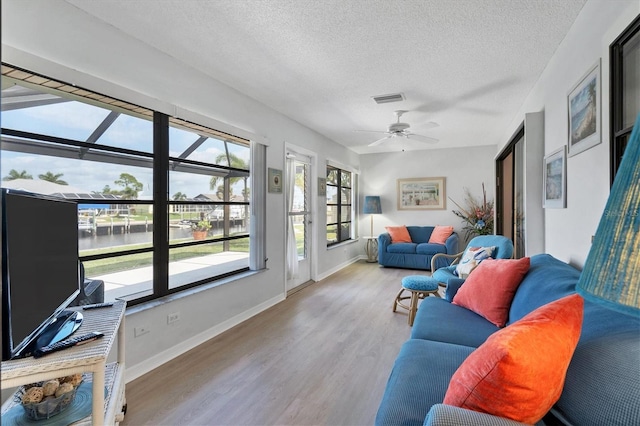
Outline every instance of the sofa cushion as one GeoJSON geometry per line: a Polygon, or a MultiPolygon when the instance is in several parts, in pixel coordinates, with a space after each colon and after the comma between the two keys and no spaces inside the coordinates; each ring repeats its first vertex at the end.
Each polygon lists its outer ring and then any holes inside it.
{"type": "Polygon", "coordinates": [[[443,403],[508,418],[514,420],[532,424],[541,420],[561,395],[567,369],[580,336],[583,314],[583,299],[575,293],[541,307],[516,322],[494,334],[465,360],[452,377],[443,403]]]}
{"type": "MultiPolygon", "coordinates": [[[[640,425],[640,325],[631,330],[627,329],[621,332],[616,330],[617,323],[610,323],[612,327],[609,333],[600,337],[578,345],[567,371],[564,389],[560,398],[552,410],[554,415],[568,424],[581,425],[585,424],[602,425],[640,425]]],[[[587,314],[585,309],[585,319],[587,314]]]]}
{"type": "Polygon", "coordinates": [[[392,243],[412,243],[411,237],[405,225],[401,226],[390,226],[384,227],[391,236],[392,243]]]}
{"type": "Polygon", "coordinates": [[[413,226],[409,225],[411,226],[407,226],[407,230],[411,238],[411,241],[417,243],[428,243],[431,235],[435,227],[429,226],[413,226]]]}
{"type": "Polygon", "coordinates": [[[446,283],[451,278],[455,278],[456,276],[454,272],[456,268],[456,265],[452,265],[440,268],[432,273],[432,277],[442,283],[446,283]]]}
{"type": "Polygon", "coordinates": [[[417,244],[413,243],[394,243],[388,246],[387,247],[387,252],[390,253],[396,253],[415,254],[416,250],[417,244]]]}
{"type": "Polygon", "coordinates": [[[482,262],[469,276],[456,294],[452,303],[467,308],[481,315],[498,327],[503,327],[507,323],[510,306],[516,290],[529,268],[530,259],[526,257],[518,260],[506,259],[488,259],[482,262]]]}
{"type": "Polygon", "coordinates": [[[453,226],[435,226],[435,227],[429,238],[428,242],[434,244],[445,244],[447,239],[453,232],[453,226]]]}
{"type": "Polygon", "coordinates": [[[568,370],[564,389],[561,397],[552,410],[554,415],[569,424],[640,424],[640,405],[629,401],[640,401],[640,318],[620,313],[606,308],[601,305],[585,300],[582,333],[568,370]]]}
{"type": "Polygon", "coordinates": [[[575,292],[575,288],[580,272],[568,264],[557,259],[547,254],[539,254],[531,257],[531,261],[529,271],[518,287],[513,299],[509,312],[509,322],[514,322],[541,306],[575,292]]]}
{"type": "Polygon", "coordinates": [[[446,253],[446,247],[442,244],[421,243],[416,246],[416,253],[420,254],[433,255],[439,253],[446,253]]]}
{"type": "Polygon", "coordinates": [[[411,339],[404,343],[396,360],[386,386],[385,392],[379,407],[375,421],[375,425],[396,425],[417,426],[422,425],[428,412],[432,405],[442,402],[451,376],[460,365],[475,348],[439,342],[411,339]]]}
{"type": "Polygon", "coordinates": [[[499,328],[474,312],[462,307],[452,304],[446,300],[434,297],[427,297],[420,303],[411,332],[411,338],[438,341],[474,347],[480,346],[492,334],[499,330],[499,328]]]}

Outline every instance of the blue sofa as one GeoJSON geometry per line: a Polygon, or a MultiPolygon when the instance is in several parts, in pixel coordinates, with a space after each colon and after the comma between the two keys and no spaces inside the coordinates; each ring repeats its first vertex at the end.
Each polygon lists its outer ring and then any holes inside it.
{"type": "MultiPolygon", "coordinates": [[[[410,338],[402,347],[395,363],[376,417],[376,425],[516,425],[520,423],[507,419],[442,404],[451,377],[462,362],[498,328],[474,312],[449,302],[462,283],[450,283],[448,290],[445,298],[426,298],[419,307],[410,338]]],[[[596,425],[640,425],[640,318],[622,314],[585,300],[583,324],[581,336],[567,372],[564,388],[559,400],[539,424],[596,425]]],[[[540,306],[575,292],[575,288],[580,272],[571,266],[546,254],[531,256],[531,267],[517,290],[510,309],[508,326],[540,306]]]]}
{"type": "MultiPolygon", "coordinates": [[[[439,253],[448,254],[454,254],[458,253],[458,236],[455,232],[446,240],[445,244],[433,244],[429,243],[429,239],[434,229],[434,226],[406,226],[412,241],[411,243],[392,243],[390,234],[386,233],[380,234],[378,238],[378,263],[383,266],[412,269],[431,270],[431,260],[433,256],[439,253]]],[[[437,268],[444,267],[450,265],[453,259],[442,258],[436,262],[437,268]]]]}

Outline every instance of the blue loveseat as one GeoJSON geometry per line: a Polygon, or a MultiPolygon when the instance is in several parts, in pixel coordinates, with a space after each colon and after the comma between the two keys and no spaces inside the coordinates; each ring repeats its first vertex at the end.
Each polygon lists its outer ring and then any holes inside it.
{"type": "MultiPolygon", "coordinates": [[[[376,425],[516,425],[521,423],[506,419],[442,404],[451,376],[471,352],[499,328],[473,312],[450,302],[462,282],[450,282],[445,298],[426,298],[419,307],[410,338],[402,347],[395,363],[376,417],[376,425]]],[[[564,388],[561,397],[540,424],[595,425],[640,425],[640,319],[613,311],[585,300],[582,333],[567,372],[564,388]]],[[[575,288],[580,272],[571,266],[549,255],[541,254],[532,257],[529,271],[516,291],[509,313],[509,325],[541,306],[575,292],[575,288]]]]}
{"type": "MultiPolygon", "coordinates": [[[[458,252],[458,235],[454,232],[450,235],[444,244],[437,244],[429,243],[430,237],[435,227],[431,226],[406,226],[411,238],[412,243],[392,243],[391,237],[389,233],[380,234],[378,238],[378,263],[383,266],[412,269],[431,270],[431,260],[433,256],[439,253],[448,254],[454,254],[458,252]]],[[[453,259],[442,258],[436,262],[436,267],[439,268],[450,265],[453,259]]]]}

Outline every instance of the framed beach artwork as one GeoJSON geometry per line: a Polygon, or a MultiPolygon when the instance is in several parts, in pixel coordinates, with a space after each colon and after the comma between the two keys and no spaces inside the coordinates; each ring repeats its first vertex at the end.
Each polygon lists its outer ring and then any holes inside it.
{"type": "Polygon", "coordinates": [[[544,189],[544,208],[566,208],[566,174],[566,145],[561,148],[544,157],[544,170],[543,177],[544,181],[543,185],[544,189]]]}
{"type": "Polygon", "coordinates": [[[595,65],[588,71],[572,89],[568,96],[569,134],[569,156],[573,156],[594,146],[601,143],[601,83],[600,58],[595,65]]]}
{"type": "Polygon", "coordinates": [[[445,202],[446,198],[445,189],[445,177],[435,177],[433,178],[410,178],[397,180],[397,202],[398,210],[440,210],[445,209],[445,202]]]}

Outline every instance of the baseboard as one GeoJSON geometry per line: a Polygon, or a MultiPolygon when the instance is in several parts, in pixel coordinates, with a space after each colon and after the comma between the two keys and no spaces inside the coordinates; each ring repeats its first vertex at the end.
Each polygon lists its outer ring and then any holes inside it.
{"type": "Polygon", "coordinates": [[[317,276],[316,281],[319,281],[328,277],[333,274],[350,265],[351,264],[358,262],[360,259],[360,255],[346,261],[340,264],[328,271],[322,274],[317,276]]]}
{"type": "Polygon", "coordinates": [[[262,303],[217,325],[184,341],[179,344],[168,349],[147,359],[143,362],[127,368],[125,372],[125,381],[128,383],[157,368],[169,361],[181,355],[214,337],[226,331],[284,300],[285,300],[285,295],[279,295],[262,303]]]}

